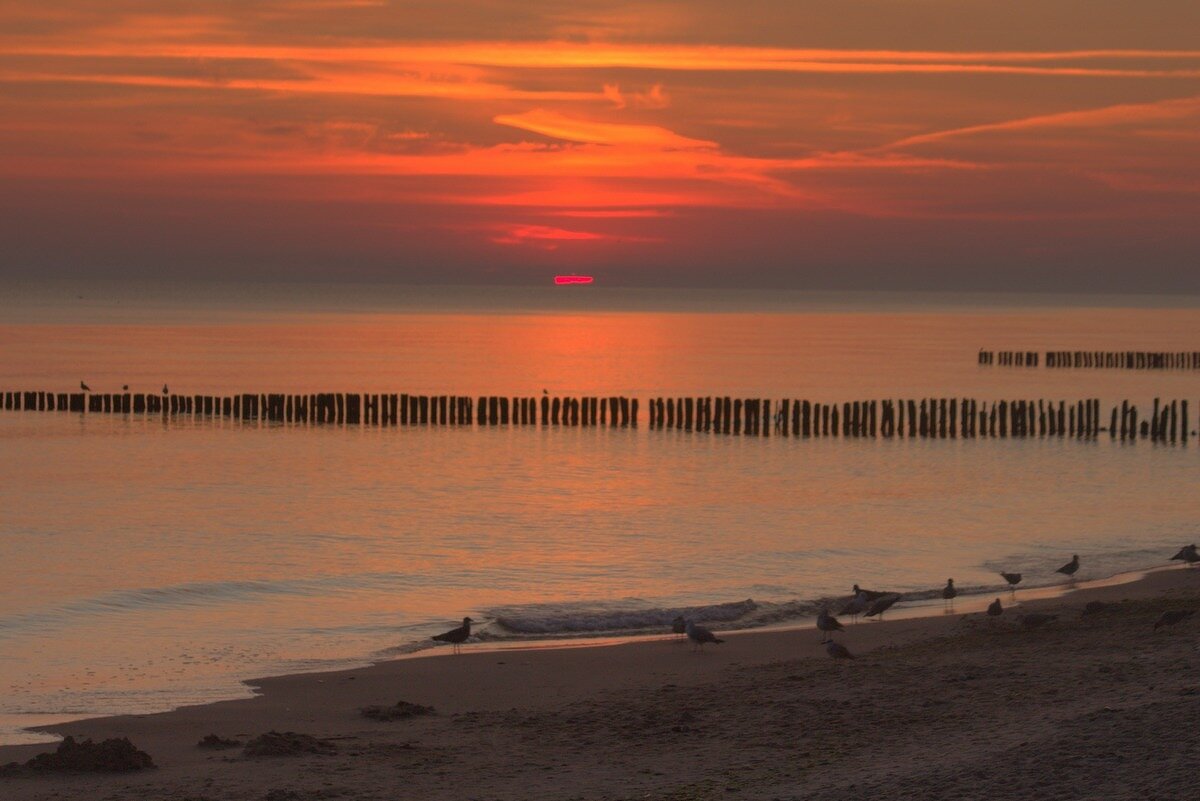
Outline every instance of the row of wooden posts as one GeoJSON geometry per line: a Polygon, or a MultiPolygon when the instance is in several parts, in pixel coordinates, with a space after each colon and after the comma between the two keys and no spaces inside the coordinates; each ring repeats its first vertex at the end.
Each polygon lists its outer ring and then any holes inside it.
{"type": "Polygon", "coordinates": [[[198,416],[298,424],[393,425],[514,425],[636,426],[639,400],[621,396],[597,397],[524,397],[385,394],[331,393],[303,394],[238,394],[233,396],[24,392],[3,392],[3,409],[87,413],[160,414],[166,416],[198,416]]]}
{"type": "MultiPolygon", "coordinates": [[[[1045,351],[1044,363],[1047,368],[1155,370],[1200,370],[1200,352],[1182,351],[1174,352],[1127,351],[1045,351]]],[[[978,364],[983,365],[1026,367],[1038,367],[1043,355],[1035,351],[992,351],[980,350],[978,354],[978,364]]]]}
{"type": "Polygon", "coordinates": [[[988,402],[965,398],[894,399],[846,402],[833,404],[796,400],[745,399],[724,397],[653,398],[649,403],[650,427],[753,436],[786,435],[807,437],[1016,438],[1051,436],[1094,439],[1105,433],[1114,438],[1186,443],[1190,435],[1188,400],[1154,401],[1150,413],[1140,417],[1137,406],[1125,400],[1104,416],[1099,398],[1073,402],[1046,400],[1004,400],[988,402]]]}
{"type": "MultiPolygon", "coordinates": [[[[1148,413],[1140,414],[1137,406],[1125,400],[1104,416],[1099,399],[981,401],[965,398],[888,399],[834,403],[721,396],[653,398],[648,403],[650,428],[756,436],[958,438],[1058,437],[1095,438],[1105,433],[1114,438],[1186,443],[1191,435],[1188,400],[1155,401],[1148,413]]],[[[639,400],[623,396],[587,397],[532,397],[333,393],[305,394],[241,394],[229,396],[28,392],[2,392],[4,410],[48,411],[223,418],[259,422],[394,426],[423,425],[481,425],[636,426],[639,420],[639,400]]]]}

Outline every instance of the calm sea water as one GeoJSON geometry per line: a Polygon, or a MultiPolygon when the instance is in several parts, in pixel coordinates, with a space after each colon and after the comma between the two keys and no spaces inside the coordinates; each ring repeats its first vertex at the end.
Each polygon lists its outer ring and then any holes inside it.
{"type": "MultiPolygon", "coordinates": [[[[867,441],[759,439],[637,429],[445,429],[297,428],[105,416],[0,412],[0,743],[32,740],[19,726],[85,715],[152,710],[243,694],[245,677],[353,664],[402,652],[467,615],[483,620],[486,639],[656,630],[680,608],[702,606],[718,627],[754,626],[809,615],[813,599],[844,594],[852,582],[905,592],[940,587],[949,575],[963,588],[994,588],[998,569],[1025,571],[1029,584],[1054,583],[1053,569],[1079,552],[1084,579],[1157,564],[1195,536],[1200,447],[1063,441],[867,441]]],[[[977,368],[977,349],[1197,349],[1200,313],[1190,300],[1145,298],[1124,309],[1111,299],[667,293],[497,289],[73,287],[8,286],[0,303],[0,388],[70,391],[83,379],[96,391],[171,389],[181,393],[355,391],[476,394],[735,395],[839,402],[864,398],[950,396],[1103,400],[1187,398],[1200,410],[1200,375],[977,368]]]]}

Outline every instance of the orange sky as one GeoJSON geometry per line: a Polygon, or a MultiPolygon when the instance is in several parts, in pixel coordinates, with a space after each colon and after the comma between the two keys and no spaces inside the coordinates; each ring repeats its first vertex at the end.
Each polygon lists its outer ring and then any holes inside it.
{"type": "Polygon", "coordinates": [[[0,276],[80,275],[299,278],[441,282],[540,282],[557,271],[588,270],[610,284],[970,289],[1200,290],[1200,2],[1157,0],[1152,13],[1126,0],[1046,0],[1037,4],[967,0],[788,0],[636,2],[487,2],[76,0],[0,2],[0,276]]]}

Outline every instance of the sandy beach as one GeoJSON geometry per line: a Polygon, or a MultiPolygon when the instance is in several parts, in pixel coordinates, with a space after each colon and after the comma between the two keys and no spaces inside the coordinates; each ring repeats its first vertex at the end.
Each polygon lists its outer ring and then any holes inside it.
{"type": "MultiPolygon", "coordinates": [[[[262,695],[155,715],[105,718],[54,726],[52,732],[83,738],[127,737],[154,758],[157,769],[117,775],[16,776],[0,779],[0,795],[7,799],[153,799],[233,801],[244,799],[499,799],[922,798],[1063,799],[1188,798],[1200,791],[1200,641],[1196,617],[1154,632],[1161,611],[1200,607],[1200,571],[1171,568],[1130,583],[1087,589],[1011,608],[995,621],[976,611],[856,625],[838,638],[858,657],[850,662],[829,659],[814,629],[741,633],[701,652],[669,639],[592,647],[482,650],[397,660],[350,671],[278,677],[251,682],[262,695]],[[326,741],[325,753],[253,758],[238,748],[215,751],[196,747],[207,734],[244,741],[271,730],[300,732],[326,741]],[[385,722],[364,718],[359,709],[402,701],[434,707],[435,713],[385,722]],[[1020,615],[1036,611],[1060,616],[1037,630],[1020,625],[1020,615]],[[1091,600],[1112,604],[1096,615],[1080,616],[1091,600]]],[[[0,762],[24,761],[48,746],[0,748],[0,762]]]]}

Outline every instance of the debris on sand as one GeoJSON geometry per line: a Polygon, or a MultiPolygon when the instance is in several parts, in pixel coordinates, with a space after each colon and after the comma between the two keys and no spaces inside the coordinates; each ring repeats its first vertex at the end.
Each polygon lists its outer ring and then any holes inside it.
{"type": "Polygon", "coordinates": [[[88,738],[79,743],[72,736],[67,736],[58,746],[56,751],[39,754],[23,764],[13,762],[0,768],[0,776],[54,773],[124,772],[155,768],[152,758],[146,753],[136,748],[128,738],[113,738],[97,743],[88,738]]]}
{"type": "Polygon", "coordinates": [[[305,754],[336,754],[336,747],[330,742],[318,739],[310,735],[293,732],[279,732],[272,730],[247,742],[243,752],[245,756],[253,757],[274,756],[291,756],[305,754]]]}
{"type": "Polygon", "coordinates": [[[198,748],[213,750],[221,750],[239,747],[243,745],[241,741],[234,739],[224,738],[214,734],[208,734],[197,743],[198,748]]]}
{"type": "Polygon", "coordinates": [[[434,714],[436,710],[431,706],[426,706],[412,703],[401,700],[392,706],[384,706],[374,705],[363,707],[359,710],[363,717],[383,721],[388,721],[411,718],[411,717],[434,714]]]}

